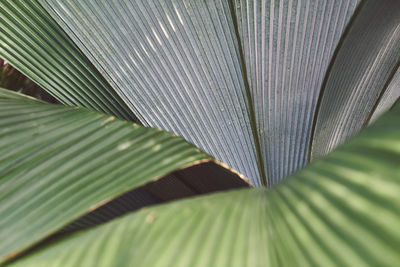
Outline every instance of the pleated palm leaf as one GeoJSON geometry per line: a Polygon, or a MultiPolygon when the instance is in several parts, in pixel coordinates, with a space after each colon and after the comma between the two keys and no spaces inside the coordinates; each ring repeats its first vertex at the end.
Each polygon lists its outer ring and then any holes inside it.
{"type": "Polygon", "coordinates": [[[113,1],[43,0],[5,0],[0,2],[1,12],[0,56],[65,105],[54,105],[6,90],[0,91],[0,264],[14,266],[386,266],[396,266],[400,261],[400,106],[395,104],[400,96],[400,2],[395,0],[313,0],[295,1],[231,0],[117,0],[113,1]],[[347,141],[370,123],[362,133],[347,141]],[[313,160],[309,167],[297,171],[313,160]]]}

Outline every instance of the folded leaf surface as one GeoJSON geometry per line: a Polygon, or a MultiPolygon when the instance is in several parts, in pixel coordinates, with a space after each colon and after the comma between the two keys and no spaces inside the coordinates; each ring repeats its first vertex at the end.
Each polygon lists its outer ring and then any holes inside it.
{"type": "Polygon", "coordinates": [[[259,149],[257,144],[248,96],[239,55],[238,41],[235,32],[228,1],[192,1],[171,0],[165,1],[73,1],[44,0],[40,2],[104,76],[144,125],[164,129],[181,136],[228,165],[242,173],[255,185],[260,185],[263,179],[260,156],[256,153],[259,149]]]}
{"type": "Polygon", "coordinates": [[[117,212],[125,205],[132,205],[125,212],[143,206],[183,197],[235,187],[248,186],[239,176],[226,169],[209,156],[179,137],[174,136],[170,133],[140,126],[83,108],[47,104],[24,97],[16,93],[2,94],[0,89],[0,256],[1,260],[11,257],[56,232],[81,216],[102,206],[123,194],[146,184],[145,190],[150,199],[141,200],[139,194],[131,194],[125,202],[120,200],[120,205],[108,206],[101,215],[108,217],[114,207],[117,212]],[[187,169],[163,181],[150,183],[172,172],[199,163],[195,176],[187,169]],[[232,177],[239,182],[232,184],[232,177]],[[189,191],[184,193],[185,185],[189,191]],[[208,167],[203,171],[203,164],[208,167]]]}
{"type": "Polygon", "coordinates": [[[78,105],[114,115],[124,119],[135,120],[135,116],[97,70],[80,51],[79,49],[41,6],[37,1],[23,0],[5,0],[0,2],[0,26],[1,30],[0,41],[0,57],[6,60],[32,80],[63,103],[69,105],[78,105]]]}
{"type": "Polygon", "coordinates": [[[326,157],[317,161],[284,182],[269,189],[246,189],[216,194],[154,207],[134,213],[97,228],[79,233],[38,250],[32,254],[15,262],[12,266],[148,266],[252,266],[397,266],[400,259],[398,251],[400,244],[400,167],[400,104],[358,136],[326,157]]]}
{"type": "Polygon", "coordinates": [[[302,167],[307,163],[309,143],[314,114],[322,82],[330,60],[343,32],[355,10],[359,0],[331,1],[274,1],[248,0],[246,1],[234,1],[241,42],[244,54],[255,114],[263,158],[269,185],[273,184],[302,167]]]}
{"type": "MultiPolygon", "coordinates": [[[[368,0],[363,3],[357,16],[346,34],[328,73],[321,94],[319,106],[317,113],[311,147],[311,160],[326,154],[350,137],[357,133],[367,123],[374,108],[395,74],[400,64],[400,2],[395,0],[378,1],[374,0],[368,0]]],[[[400,90],[397,85],[395,91],[396,95],[400,90]]]]}

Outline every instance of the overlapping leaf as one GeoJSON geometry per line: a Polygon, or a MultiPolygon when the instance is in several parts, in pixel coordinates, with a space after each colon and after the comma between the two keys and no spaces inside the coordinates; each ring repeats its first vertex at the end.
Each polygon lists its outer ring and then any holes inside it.
{"type": "Polygon", "coordinates": [[[320,0],[292,1],[234,0],[234,6],[238,24],[238,28],[246,65],[256,119],[262,154],[269,185],[277,182],[289,174],[302,167],[307,163],[309,142],[318,98],[323,80],[331,58],[343,32],[354,12],[359,0],[344,0],[338,1],[320,0]]]}
{"type": "Polygon", "coordinates": [[[257,138],[249,99],[244,80],[238,45],[228,1],[188,1],[176,0],[144,1],[140,0],[130,1],[70,1],[45,0],[39,1],[68,34],[91,61],[105,76],[107,80],[122,97],[144,125],[165,129],[176,133],[248,177],[254,185],[261,185],[263,178],[257,138]]]}
{"type": "Polygon", "coordinates": [[[320,101],[315,126],[312,143],[311,158],[314,159],[326,154],[344,141],[358,132],[363,126],[367,124],[381,95],[384,94],[391,81],[395,83],[388,93],[399,94],[400,88],[398,82],[392,79],[398,69],[400,62],[400,1],[394,0],[377,1],[373,0],[368,0],[361,6],[359,14],[355,17],[351,27],[338,50],[330,70],[327,75],[320,101]]]}
{"type": "MultiPolygon", "coordinates": [[[[213,161],[210,157],[182,139],[166,132],[131,124],[111,116],[80,108],[46,104],[18,94],[0,89],[0,255],[1,261],[16,254],[60,229],[80,216],[137,187],[160,178],[173,171],[205,161],[213,161]]],[[[146,187],[152,193],[162,192],[171,199],[178,198],[183,185],[179,185],[171,176],[166,181],[171,185],[146,187]]],[[[207,191],[206,177],[198,177],[205,174],[199,168],[194,178],[204,180],[191,183],[197,194],[217,190],[225,185],[221,184],[223,180],[217,182],[207,191]]],[[[229,187],[229,178],[224,175],[226,183],[229,187]]],[[[129,201],[135,200],[135,196],[131,195],[129,201]]],[[[207,171],[215,171],[215,168],[207,171]]]]}
{"type": "MultiPolygon", "coordinates": [[[[314,138],[312,155],[322,155],[359,130],[373,115],[374,110],[386,110],[392,98],[400,90],[385,90],[394,70],[398,60],[398,2],[391,0],[380,1],[366,0],[354,14],[360,0],[326,1],[190,1],[124,1],[120,2],[100,1],[77,1],[39,0],[52,19],[39,6],[23,2],[16,4],[5,3],[9,12],[28,12],[30,8],[46,17],[46,24],[33,24],[34,34],[39,28],[48,29],[56,21],[68,36],[61,32],[58,25],[53,25],[64,39],[71,39],[97,69],[112,87],[101,87],[102,99],[110,99],[105,93],[117,92],[143,124],[173,131],[249,177],[254,185],[272,184],[306,164],[310,153],[312,130],[314,138]],[[334,51],[342,36],[342,40],[328,78],[323,85],[323,80],[334,51]],[[353,14],[357,17],[353,20],[344,37],[342,35],[353,14]],[[364,93],[372,87],[375,93],[364,93]],[[355,96],[363,99],[354,102],[355,96]],[[343,72],[342,65],[349,69],[343,72]]],[[[17,33],[29,26],[22,20],[16,20],[17,33]]],[[[87,91],[74,88],[77,96],[87,91]]],[[[21,40],[9,33],[8,38],[21,40]]]]}
{"type": "MultiPolygon", "coordinates": [[[[132,110],[144,124],[171,130],[183,136],[250,177],[254,184],[265,183],[263,172],[267,172],[269,185],[306,163],[313,118],[316,119],[312,155],[318,157],[328,152],[391,106],[398,97],[398,86],[400,5],[396,0],[363,1],[340,43],[325,81],[316,114],[317,99],[322,80],[335,47],[357,5],[357,0],[333,1],[148,1],[115,1],[39,0],[46,11],[35,1],[1,1],[1,55],[67,104],[75,103],[129,118],[132,110]]],[[[14,262],[17,266],[272,266],[280,265],[353,266],[395,266],[399,261],[400,225],[400,107],[397,107],[360,136],[331,155],[270,190],[244,190],[205,197],[147,209],[59,241],[14,262]]],[[[181,140],[166,133],[131,125],[87,110],[46,105],[21,96],[0,91],[0,251],[3,257],[11,257],[62,228],[66,231],[92,225],[92,218],[100,216],[94,212],[63,228],[73,220],[119,195],[179,168],[210,157],[181,140]]]]}
{"type": "Polygon", "coordinates": [[[90,266],[219,266],[252,266],[397,266],[400,260],[398,249],[400,245],[400,123],[400,104],[381,118],[363,133],[325,158],[316,162],[286,181],[270,189],[259,189],[241,190],[217,194],[155,207],[140,211],[91,230],[81,232],[43,248],[15,262],[10,266],[61,266],[65,267],[90,266]]]}
{"type": "Polygon", "coordinates": [[[0,58],[5,59],[15,67],[46,90],[64,104],[73,105],[79,105],[112,114],[118,117],[133,120],[135,116],[116,93],[108,84],[96,68],[92,65],[71,40],[47,13],[36,1],[26,0],[5,0],[0,2],[0,27],[1,31],[0,40],[0,58]]]}

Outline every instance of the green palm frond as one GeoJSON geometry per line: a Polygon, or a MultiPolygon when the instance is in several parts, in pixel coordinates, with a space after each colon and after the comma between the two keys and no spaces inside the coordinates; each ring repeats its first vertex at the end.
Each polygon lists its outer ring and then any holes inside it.
{"type": "Polygon", "coordinates": [[[400,97],[400,2],[396,0],[270,0],[114,0],[5,0],[0,2],[0,56],[12,65],[1,63],[1,84],[25,94],[28,87],[42,88],[64,105],[54,105],[0,88],[0,264],[14,266],[338,266],[396,266],[400,261],[400,185],[400,107],[397,103],[400,97]],[[218,191],[253,186],[266,188],[250,188],[213,194],[218,191]],[[164,202],[201,195],[207,195],[160,205],[164,202]]]}

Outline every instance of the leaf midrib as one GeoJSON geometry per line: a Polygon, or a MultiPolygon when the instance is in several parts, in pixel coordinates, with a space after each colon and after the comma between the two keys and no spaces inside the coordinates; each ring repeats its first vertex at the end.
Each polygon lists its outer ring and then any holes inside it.
{"type": "Polygon", "coordinates": [[[257,130],[257,127],[255,113],[252,96],[251,93],[250,88],[244,56],[243,49],[239,32],[237,17],[235,13],[234,3],[230,0],[229,1],[229,6],[234,27],[236,37],[238,42],[240,67],[241,67],[246,94],[247,100],[248,100],[249,114],[250,123],[255,145],[258,169],[262,186],[268,187],[261,150],[261,147],[259,137],[257,130]]]}

